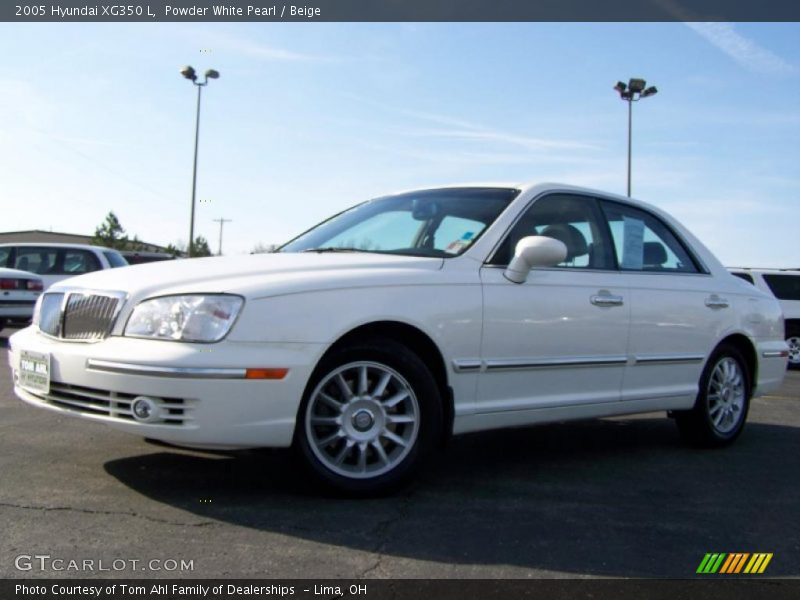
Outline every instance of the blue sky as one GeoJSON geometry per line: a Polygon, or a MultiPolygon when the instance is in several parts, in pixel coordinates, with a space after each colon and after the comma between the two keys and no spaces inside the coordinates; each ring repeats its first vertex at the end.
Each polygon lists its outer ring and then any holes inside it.
{"type": "Polygon", "coordinates": [[[216,250],[219,217],[233,220],[225,226],[224,253],[247,253],[258,243],[282,242],[334,212],[369,197],[418,186],[471,181],[557,181],[625,193],[627,109],[611,87],[635,75],[658,87],[659,94],[634,105],[633,195],[674,213],[728,265],[800,267],[798,210],[800,199],[800,24],[545,24],[367,24],[282,23],[262,24],[1,24],[0,32],[0,192],[3,231],[33,228],[90,234],[111,209],[130,233],[159,244],[187,240],[196,92],[177,72],[185,63],[222,72],[203,92],[196,228],[216,250]]]}

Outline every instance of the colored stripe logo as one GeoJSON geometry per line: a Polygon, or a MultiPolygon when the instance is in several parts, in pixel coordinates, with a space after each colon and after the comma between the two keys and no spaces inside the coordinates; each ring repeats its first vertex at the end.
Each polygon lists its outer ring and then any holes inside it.
{"type": "Polygon", "coordinates": [[[773,556],[773,553],[706,553],[696,571],[699,574],[760,574],[764,573],[773,556]]]}

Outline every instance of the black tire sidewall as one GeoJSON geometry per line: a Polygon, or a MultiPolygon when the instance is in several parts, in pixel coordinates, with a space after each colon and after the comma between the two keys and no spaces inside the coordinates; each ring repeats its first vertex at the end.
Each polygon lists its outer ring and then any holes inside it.
{"type": "Polygon", "coordinates": [[[727,444],[736,439],[741,433],[748,415],[752,388],[751,377],[747,364],[742,354],[736,347],[724,345],[718,348],[711,356],[701,376],[697,404],[693,412],[702,425],[704,437],[708,437],[708,441],[715,444],[727,444]],[[719,431],[714,425],[711,418],[708,394],[709,381],[717,365],[723,358],[733,358],[738,364],[743,376],[745,393],[744,404],[739,422],[735,428],[729,432],[724,433],[719,431]]]}
{"type": "Polygon", "coordinates": [[[305,462],[317,479],[329,487],[342,492],[360,494],[379,494],[391,491],[406,482],[418,467],[423,457],[428,454],[441,434],[442,412],[441,395],[434,377],[419,357],[404,345],[387,338],[370,338],[334,351],[322,359],[314,371],[306,387],[296,420],[294,443],[305,462]],[[310,447],[305,424],[308,407],[313,393],[320,382],[333,370],[343,365],[360,361],[369,361],[386,365],[402,375],[414,391],[419,406],[420,416],[419,430],[414,445],[402,462],[389,472],[373,478],[365,479],[348,478],[327,469],[310,447]]]}

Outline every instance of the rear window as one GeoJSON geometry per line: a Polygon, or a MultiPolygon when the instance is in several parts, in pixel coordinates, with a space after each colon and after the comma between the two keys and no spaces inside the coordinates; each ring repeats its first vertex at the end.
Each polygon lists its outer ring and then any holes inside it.
{"type": "Polygon", "coordinates": [[[778,299],[785,300],[800,300],[800,275],[766,274],[762,276],[772,292],[778,299]]]}

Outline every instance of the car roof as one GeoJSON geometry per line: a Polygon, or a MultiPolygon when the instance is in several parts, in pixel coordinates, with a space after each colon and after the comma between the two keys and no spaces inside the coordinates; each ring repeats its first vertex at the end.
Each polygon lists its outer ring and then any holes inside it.
{"type": "Polygon", "coordinates": [[[77,249],[94,250],[113,251],[117,252],[117,250],[105,247],[85,244],[59,243],[53,243],[21,242],[18,243],[14,242],[0,244],[0,247],[37,247],[58,248],[77,249]]]}

